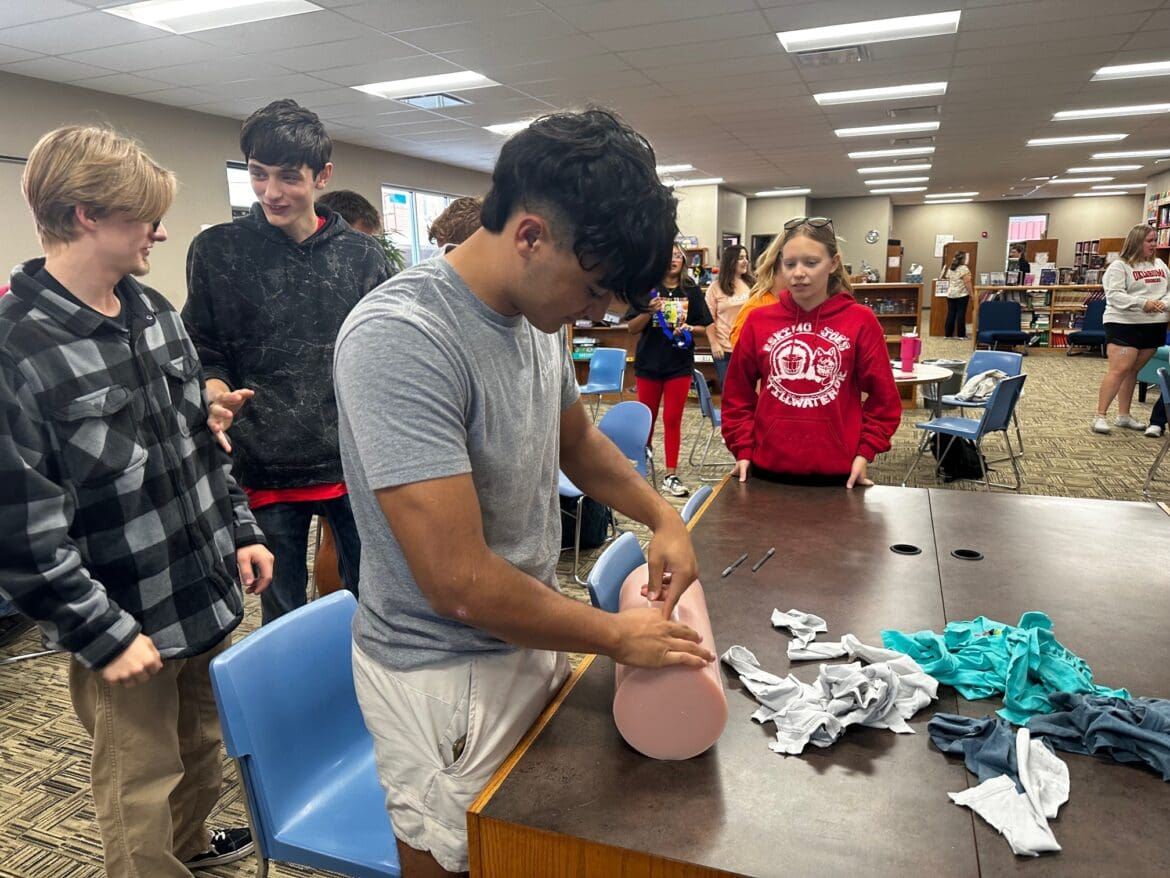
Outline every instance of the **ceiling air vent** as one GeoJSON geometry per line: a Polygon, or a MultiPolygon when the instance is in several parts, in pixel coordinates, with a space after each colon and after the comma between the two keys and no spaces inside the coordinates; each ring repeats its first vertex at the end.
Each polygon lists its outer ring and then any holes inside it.
{"type": "Polygon", "coordinates": [[[469,100],[446,93],[431,94],[399,97],[394,99],[399,102],[408,104],[417,108],[430,110],[467,105],[471,103],[469,100]]]}
{"type": "Polygon", "coordinates": [[[935,136],[931,135],[922,136],[895,138],[890,142],[898,146],[911,146],[916,147],[923,146],[934,145],[936,140],[935,136]]]}
{"type": "Polygon", "coordinates": [[[889,118],[901,120],[911,118],[920,118],[928,116],[936,116],[941,114],[941,107],[938,105],[920,105],[920,106],[893,108],[887,109],[886,113],[889,118]]]}
{"type": "Polygon", "coordinates": [[[820,51],[808,51],[795,53],[796,64],[801,67],[812,68],[834,65],[858,63],[870,60],[870,55],[866,46],[853,46],[820,51]]]}

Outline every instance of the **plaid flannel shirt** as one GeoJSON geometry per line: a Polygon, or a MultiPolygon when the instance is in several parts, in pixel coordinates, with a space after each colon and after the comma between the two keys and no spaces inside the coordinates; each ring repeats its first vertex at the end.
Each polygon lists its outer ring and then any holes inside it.
{"type": "Polygon", "coordinates": [[[215,443],[208,427],[200,364],[177,311],[159,294],[127,276],[119,285],[127,326],[73,302],[33,280],[44,260],[34,260],[13,271],[11,292],[0,300],[0,556],[0,591],[38,623],[50,642],[70,652],[87,668],[101,668],[118,656],[140,632],[150,636],[164,659],[197,655],[219,642],[242,618],[243,601],[235,558],[236,547],[264,541],[244,495],[230,475],[230,459],[215,443]]]}

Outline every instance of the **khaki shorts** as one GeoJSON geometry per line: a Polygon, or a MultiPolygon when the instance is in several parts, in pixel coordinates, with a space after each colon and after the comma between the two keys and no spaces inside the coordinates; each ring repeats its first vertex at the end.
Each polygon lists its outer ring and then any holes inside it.
{"type": "Polygon", "coordinates": [[[445,870],[456,872],[468,870],[467,809],[566,679],[570,669],[564,653],[525,649],[503,654],[485,654],[409,671],[392,671],[369,657],[354,643],[353,666],[356,693],[367,727],[373,736],[378,775],[386,795],[387,808],[396,837],[414,849],[428,851],[445,870]]]}

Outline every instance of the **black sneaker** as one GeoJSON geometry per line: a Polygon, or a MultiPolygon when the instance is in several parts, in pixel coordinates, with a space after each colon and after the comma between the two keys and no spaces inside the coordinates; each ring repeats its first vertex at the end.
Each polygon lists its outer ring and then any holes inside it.
{"type": "Polygon", "coordinates": [[[251,854],[255,848],[249,828],[214,829],[210,834],[210,848],[186,861],[183,865],[192,870],[213,867],[237,861],[251,854]]]}
{"type": "Polygon", "coordinates": [[[17,614],[0,617],[0,647],[5,646],[15,641],[23,634],[35,625],[27,616],[17,614]]]}

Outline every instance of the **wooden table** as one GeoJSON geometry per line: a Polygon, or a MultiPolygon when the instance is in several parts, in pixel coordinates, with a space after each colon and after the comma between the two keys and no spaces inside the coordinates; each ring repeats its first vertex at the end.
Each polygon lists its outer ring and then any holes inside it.
{"type": "MultiPolygon", "coordinates": [[[[774,732],[748,720],[756,705],[730,670],[723,668],[730,709],[729,725],[712,751],[685,762],[654,762],[626,747],[612,723],[613,664],[600,656],[585,662],[475,803],[469,815],[472,875],[484,876],[817,876],[1002,875],[1026,868],[1044,875],[1170,874],[1170,788],[1149,771],[1064,753],[1072,776],[1071,798],[1052,827],[1065,852],[1038,861],[1017,862],[1000,836],[944,794],[975,784],[960,761],[943,756],[929,744],[925,724],[936,711],[983,715],[998,705],[965,702],[944,686],[939,701],[912,720],[916,736],[852,727],[833,747],[786,758],[766,748],[774,732]]],[[[946,622],[983,615],[1013,624],[1025,610],[1042,609],[1054,619],[1058,639],[1090,662],[1100,683],[1129,687],[1135,695],[1170,696],[1170,648],[1162,630],[1170,613],[1170,593],[1164,572],[1170,565],[1170,521],[1155,505],[878,487],[855,491],[777,486],[753,480],[743,485],[725,480],[693,530],[718,650],[740,643],[754,651],[766,670],[788,674],[787,635],[770,627],[770,610],[797,608],[826,617],[832,640],[849,631],[876,645],[882,628],[942,630],[946,622]],[[718,571],[745,550],[753,560],[774,544],[778,553],[754,575],[747,563],[722,580],[718,571]],[[956,547],[983,551],[984,561],[959,561],[948,554],[956,547]],[[917,545],[920,555],[896,555],[888,547],[898,542],[917,545]]],[[[801,680],[816,678],[818,662],[792,665],[801,680]]]]}

